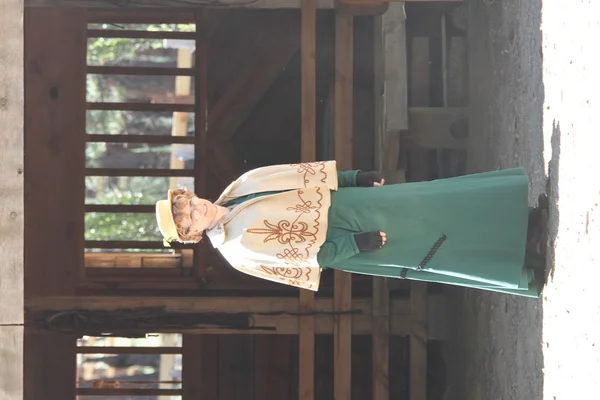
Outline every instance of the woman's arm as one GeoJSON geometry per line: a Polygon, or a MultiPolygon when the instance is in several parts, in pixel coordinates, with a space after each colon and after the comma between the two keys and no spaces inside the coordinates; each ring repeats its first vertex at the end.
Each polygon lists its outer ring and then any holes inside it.
{"type": "Polygon", "coordinates": [[[385,243],[387,238],[385,232],[364,232],[356,234],[351,233],[326,241],[321,247],[317,255],[317,261],[320,267],[325,268],[344,261],[361,252],[377,250],[381,248],[385,243]]]}
{"type": "Polygon", "coordinates": [[[359,253],[360,251],[354,239],[354,234],[349,234],[326,241],[322,246],[317,254],[317,261],[320,267],[325,268],[338,263],[342,262],[359,253]]]}
{"type": "Polygon", "coordinates": [[[367,187],[380,186],[384,184],[382,174],[376,171],[372,171],[364,172],[360,170],[351,170],[347,171],[337,171],[338,181],[338,187],[367,187]]]}
{"type": "Polygon", "coordinates": [[[357,176],[360,171],[358,170],[351,170],[347,171],[339,171],[337,172],[338,180],[338,187],[356,187],[357,185],[357,176]]]}

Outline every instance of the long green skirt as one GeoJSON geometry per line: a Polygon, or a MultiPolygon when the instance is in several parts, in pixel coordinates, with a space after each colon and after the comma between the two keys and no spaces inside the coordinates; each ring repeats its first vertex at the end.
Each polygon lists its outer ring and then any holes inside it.
{"type": "Polygon", "coordinates": [[[361,253],[326,267],[354,273],[448,284],[538,298],[541,290],[530,269],[524,267],[528,221],[528,177],[523,169],[516,168],[425,182],[386,185],[372,188],[341,188],[332,194],[332,203],[329,213],[328,240],[353,232],[382,231],[387,234],[387,244],[380,250],[361,253]]]}

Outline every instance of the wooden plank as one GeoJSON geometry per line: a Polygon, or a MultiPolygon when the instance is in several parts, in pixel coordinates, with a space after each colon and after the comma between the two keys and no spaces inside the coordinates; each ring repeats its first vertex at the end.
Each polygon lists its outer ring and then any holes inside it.
{"type": "Polygon", "coordinates": [[[218,336],[214,335],[199,335],[183,334],[183,345],[185,356],[182,360],[183,366],[182,370],[183,394],[183,399],[219,399],[218,393],[219,383],[218,356],[218,336]]]}
{"type": "Polygon", "coordinates": [[[218,364],[219,378],[219,400],[252,400],[254,391],[254,337],[251,335],[220,336],[218,343],[219,355],[218,364]]]}
{"type": "MultiPolygon", "coordinates": [[[[112,240],[98,240],[94,241],[90,240],[86,240],[84,243],[85,248],[88,249],[94,248],[99,249],[165,249],[163,241],[154,241],[112,240]]],[[[187,247],[192,247],[188,244],[183,244],[187,247]]]]}
{"type": "Polygon", "coordinates": [[[299,346],[292,335],[277,335],[273,337],[259,335],[254,337],[255,344],[254,381],[254,399],[298,399],[298,391],[292,392],[293,383],[296,379],[297,364],[292,364],[292,345],[299,346]]]}
{"type": "Polygon", "coordinates": [[[460,123],[468,118],[468,108],[456,107],[439,108],[411,107],[409,111],[410,124],[410,128],[402,139],[405,144],[412,147],[426,149],[466,149],[467,143],[467,134],[458,128],[467,125],[460,123]]]}
{"type": "MultiPolygon", "coordinates": [[[[302,123],[301,130],[301,161],[306,162],[316,161],[316,14],[317,0],[303,0],[301,11],[301,119],[302,123]]],[[[315,400],[315,316],[304,316],[299,318],[299,332],[298,353],[299,357],[298,376],[298,400],[315,400]]],[[[306,290],[300,290],[299,313],[309,313],[314,310],[315,302],[314,292],[306,290]]]]}
{"type": "MultiPolygon", "coordinates": [[[[226,6],[230,8],[257,9],[300,9],[302,0],[258,0],[254,1],[242,0],[221,0],[212,7],[219,8],[226,6]]],[[[107,4],[100,2],[91,2],[84,0],[25,0],[26,7],[65,7],[106,8],[107,4]]],[[[186,9],[194,6],[193,2],[182,2],[174,0],[163,0],[160,4],[144,2],[140,2],[128,3],[128,7],[135,10],[144,9],[167,8],[170,10],[177,9],[186,9]]],[[[334,0],[318,0],[318,8],[323,9],[334,9],[334,0]]],[[[197,6],[211,8],[210,3],[202,2],[198,2],[197,6]]],[[[169,22],[169,14],[165,14],[165,20],[169,22]]],[[[420,0],[423,1],[433,1],[431,0],[420,0]]],[[[128,17],[125,21],[130,21],[128,17]]],[[[155,20],[162,21],[160,18],[155,20]]],[[[450,0],[441,0],[444,1],[452,1],[450,0]]]]}
{"type": "Polygon", "coordinates": [[[104,134],[86,134],[86,142],[122,143],[135,143],[158,144],[194,144],[195,140],[195,136],[182,136],[160,135],[130,135],[122,134],[124,135],[104,134]]]}
{"type": "MultiPolygon", "coordinates": [[[[388,108],[395,108],[402,107],[407,110],[407,93],[398,96],[398,90],[404,89],[406,93],[407,77],[406,55],[398,55],[399,47],[403,47],[406,54],[406,36],[404,13],[403,6],[401,15],[398,15],[397,5],[391,5],[391,14],[387,16],[377,17],[374,24],[374,104],[375,114],[374,118],[375,144],[375,164],[377,169],[384,172],[386,177],[393,183],[397,178],[399,150],[399,138],[397,133],[388,134],[387,128],[390,121],[387,116],[388,108]],[[397,72],[394,76],[386,72],[391,68],[402,68],[405,72],[397,72]],[[390,62],[390,58],[402,61],[398,66],[394,65],[390,62]],[[404,105],[396,103],[394,107],[390,102],[394,100],[404,100],[404,105]],[[390,38],[391,32],[402,37],[390,38]],[[389,143],[390,135],[394,140],[395,146],[389,143]],[[389,81],[392,77],[396,78],[395,85],[389,81]],[[388,87],[391,92],[391,99],[387,95],[388,87]],[[386,32],[385,27],[393,28],[386,32]],[[398,25],[401,20],[402,30],[398,25]]],[[[374,400],[389,400],[389,363],[390,307],[389,290],[386,279],[373,277],[373,325],[372,348],[372,393],[370,397],[374,400]]],[[[391,123],[397,126],[402,124],[402,119],[397,119],[391,123]]]]}
{"type": "Polygon", "coordinates": [[[205,198],[208,196],[208,178],[207,155],[208,151],[207,138],[208,109],[207,88],[208,84],[207,73],[207,62],[208,52],[207,33],[204,26],[206,21],[206,14],[199,10],[196,14],[196,25],[198,30],[196,34],[195,64],[198,68],[198,75],[195,80],[195,151],[195,165],[194,186],[196,194],[205,198]]]}
{"type": "Polygon", "coordinates": [[[118,354],[183,354],[183,347],[130,347],[108,346],[80,346],[76,348],[77,354],[111,354],[109,355],[118,354]]]}
{"type": "Polygon", "coordinates": [[[468,76],[467,53],[467,47],[466,38],[462,37],[450,37],[448,53],[448,106],[455,107],[463,107],[468,106],[468,76]]]}
{"type": "Polygon", "coordinates": [[[193,177],[196,172],[192,169],[164,169],[142,168],[85,168],[85,176],[108,176],[131,177],[193,177]]]}
{"type": "Polygon", "coordinates": [[[333,358],[333,337],[330,335],[317,335],[315,342],[315,368],[316,372],[315,389],[315,400],[330,400],[334,398],[334,387],[333,358]]]}
{"type": "MultiPolygon", "coordinates": [[[[51,332],[36,332],[34,328],[26,327],[24,339],[25,357],[23,361],[24,375],[24,394],[22,398],[26,400],[62,400],[75,398],[76,355],[75,351],[76,343],[76,337],[70,334],[51,332]]],[[[2,368],[3,373],[7,368],[2,368]]]]}
{"type": "MultiPolygon", "coordinates": [[[[114,280],[116,279],[125,281],[128,280],[137,280],[143,277],[146,280],[166,280],[177,281],[181,278],[186,278],[184,274],[189,273],[189,268],[183,268],[179,266],[175,267],[167,267],[139,266],[135,268],[119,267],[108,268],[104,267],[86,267],[86,276],[92,279],[103,280],[114,280]]],[[[181,262],[176,259],[179,263],[181,262]]]]}
{"type": "Polygon", "coordinates": [[[25,168],[27,172],[25,208],[25,243],[27,256],[25,262],[26,294],[73,294],[78,268],[83,265],[85,158],[85,62],[86,58],[85,9],[69,10],[49,9],[45,10],[28,10],[25,17],[26,46],[25,59],[25,114],[26,142],[25,168]]]}
{"type": "Polygon", "coordinates": [[[371,335],[354,335],[352,343],[352,371],[351,375],[352,399],[372,399],[373,393],[374,393],[372,375],[373,375],[372,352],[372,339],[371,335]]]}
{"type": "Polygon", "coordinates": [[[126,103],[110,102],[90,102],[86,104],[88,110],[119,111],[140,111],[163,112],[194,112],[194,104],[172,103],[142,103],[130,102],[126,103]]]}
{"type": "Polygon", "coordinates": [[[101,396],[120,397],[141,396],[182,396],[182,389],[159,389],[137,388],[118,388],[114,389],[110,388],[77,388],[75,393],[79,396],[101,396]]]}
{"type": "MultiPolygon", "coordinates": [[[[411,39],[410,48],[411,55],[410,70],[410,107],[430,107],[431,75],[431,59],[429,38],[425,37],[415,37],[411,39]]],[[[423,181],[429,179],[429,162],[428,164],[429,153],[427,149],[418,148],[414,148],[410,140],[403,137],[403,144],[407,147],[411,147],[408,167],[411,175],[411,181],[423,181]]],[[[412,121],[410,121],[410,110],[409,112],[409,124],[412,128],[412,121]]]]}
{"type": "Polygon", "coordinates": [[[427,283],[421,282],[411,282],[411,293],[410,297],[411,307],[410,363],[410,400],[427,400],[427,343],[428,339],[427,324],[427,283]]]}
{"type": "MultiPolygon", "coordinates": [[[[220,334],[257,334],[264,335],[281,334],[298,335],[299,325],[297,319],[293,317],[298,309],[298,299],[277,297],[241,297],[237,298],[217,297],[187,297],[175,298],[171,297],[159,298],[135,297],[98,297],[84,296],[74,297],[30,298],[26,300],[26,308],[31,315],[44,310],[56,310],[54,311],[81,309],[90,310],[99,310],[132,309],[148,307],[163,307],[174,312],[221,313],[247,313],[251,316],[253,329],[247,330],[230,330],[208,327],[189,331],[189,333],[220,334]]],[[[352,334],[372,334],[372,301],[367,299],[354,299],[351,305],[351,309],[361,313],[353,315],[352,334]]],[[[334,318],[331,314],[334,310],[333,299],[316,299],[315,304],[315,334],[332,334],[334,330],[334,318]]],[[[390,328],[390,334],[408,334],[410,329],[409,318],[409,304],[407,299],[394,299],[390,305],[390,313],[394,315],[390,328]]],[[[166,331],[158,328],[157,331],[166,331]]]]}
{"type": "Polygon", "coordinates": [[[159,31],[137,30],[119,30],[97,29],[88,29],[87,34],[88,38],[117,38],[140,39],[166,39],[189,40],[196,40],[196,32],[178,31],[159,31]]]}
{"type": "Polygon", "coordinates": [[[89,23],[133,24],[191,24],[195,22],[194,16],[193,12],[175,11],[169,10],[169,13],[161,9],[147,9],[142,12],[138,10],[124,9],[103,10],[95,9],[88,12],[87,19],[89,23]]]}
{"type": "MultiPolygon", "coordinates": [[[[74,294],[77,273],[83,262],[84,214],[85,112],[86,10],[75,10],[43,9],[26,11],[24,23],[25,31],[25,146],[25,169],[27,173],[25,207],[27,211],[25,218],[25,290],[27,295],[74,294]]],[[[72,399],[76,396],[73,381],[75,374],[75,340],[73,336],[53,333],[35,334],[25,329],[24,396],[26,400],[53,399],[72,399]]]]}
{"type": "Polygon", "coordinates": [[[301,157],[304,162],[316,161],[316,0],[303,0],[303,4],[301,12],[301,82],[302,85],[301,94],[302,107],[301,111],[302,128],[301,157]]]}
{"type": "Polygon", "coordinates": [[[105,213],[154,213],[156,209],[156,205],[146,205],[140,204],[136,205],[118,204],[85,204],[85,212],[88,213],[92,212],[105,213]]]}
{"type": "Polygon", "coordinates": [[[415,37],[411,39],[410,53],[411,51],[410,74],[410,107],[429,107],[431,72],[431,60],[429,38],[425,37],[415,37]]]}
{"type": "Polygon", "coordinates": [[[407,70],[408,72],[406,41],[406,29],[404,5],[403,3],[394,2],[389,4],[389,9],[382,17],[382,21],[385,80],[384,86],[385,100],[385,122],[386,130],[391,131],[397,131],[407,129],[409,125],[408,110],[408,83],[407,70]]]}
{"type": "Polygon", "coordinates": [[[372,363],[373,385],[373,389],[372,400],[389,400],[389,346],[390,324],[390,303],[388,286],[386,278],[373,278],[373,334],[372,338],[373,342],[372,363]]]}
{"type": "MultiPolygon", "coordinates": [[[[353,73],[354,59],[353,55],[354,43],[354,21],[353,16],[335,14],[335,56],[334,97],[335,157],[339,170],[350,169],[352,166],[353,148],[353,73]]],[[[334,319],[334,400],[351,400],[351,367],[352,315],[336,315],[334,319]]],[[[342,311],[349,310],[352,305],[352,279],[351,274],[337,270],[334,273],[334,307],[336,311],[342,311]]]]}
{"type": "Polygon", "coordinates": [[[383,16],[378,16],[374,18],[373,64],[374,74],[373,84],[374,83],[373,101],[374,117],[374,150],[375,168],[379,171],[384,172],[384,168],[386,149],[384,144],[387,137],[385,123],[385,108],[384,103],[385,75],[384,47],[383,16]]]}
{"type": "Polygon", "coordinates": [[[194,76],[196,72],[194,68],[183,68],[179,67],[175,68],[155,67],[139,67],[117,66],[87,66],[87,73],[90,74],[117,75],[134,75],[157,76],[194,76]]]}
{"type": "MultiPolygon", "coordinates": [[[[195,86],[194,90],[195,94],[195,116],[194,169],[194,190],[197,195],[203,198],[209,198],[208,174],[210,161],[208,155],[209,151],[208,138],[208,85],[207,70],[209,30],[209,20],[206,10],[198,10],[195,15],[196,27],[196,37],[195,64],[199,70],[194,82],[195,86]]],[[[201,242],[196,244],[193,256],[193,263],[197,276],[203,280],[207,280],[207,244],[201,242]]],[[[182,130],[182,135],[186,132],[182,130]]]]}
{"type": "Polygon", "coordinates": [[[24,285],[23,281],[24,237],[24,207],[23,157],[24,145],[23,107],[24,103],[23,90],[23,5],[21,1],[0,0],[0,35],[2,42],[0,49],[0,129],[2,140],[0,148],[0,234],[2,241],[0,245],[0,254],[2,261],[0,268],[0,365],[2,365],[0,383],[0,397],[4,400],[22,400],[24,391],[23,380],[23,324],[24,320],[23,307],[24,285]]]}

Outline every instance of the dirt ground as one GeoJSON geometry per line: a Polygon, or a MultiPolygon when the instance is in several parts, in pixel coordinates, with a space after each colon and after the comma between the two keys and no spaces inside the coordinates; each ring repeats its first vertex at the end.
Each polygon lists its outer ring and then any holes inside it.
{"type": "Polygon", "coordinates": [[[531,175],[531,204],[536,204],[537,194],[544,190],[548,178],[550,202],[548,284],[541,299],[535,300],[469,290],[450,290],[453,325],[448,350],[448,400],[497,400],[504,399],[533,400],[574,400],[598,398],[600,391],[600,294],[596,289],[600,276],[600,266],[594,262],[600,246],[600,182],[599,131],[592,118],[600,113],[600,79],[594,58],[600,53],[600,0],[467,0],[471,116],[470,129],[469,168],[471,172],[519,166],[525,167],[531,175]]]}

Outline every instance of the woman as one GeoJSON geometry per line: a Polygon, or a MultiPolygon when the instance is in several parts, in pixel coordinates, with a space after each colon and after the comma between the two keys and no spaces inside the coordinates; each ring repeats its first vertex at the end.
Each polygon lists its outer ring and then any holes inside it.
{"type": "Polygon", "coordinates": [[[531,211],[528,207],[528,178],[523,169],[517,168],[425,182],[385,185],[379,172],[337,171],[335,161],[261,167],[248,172],[232,183],[214,204],[186,190],[169,191],[169,199],[157,202],[157,221],[166,241],[199,242],[205,232],[213,245],[235,269],[254,276],[311,290],[318,290],[321,268],[329,268],[369,275],[449,284],[530,297],[539,297],[543,284],[544,255],[543,218],[546,214],[545,204],[531,211]]]}

